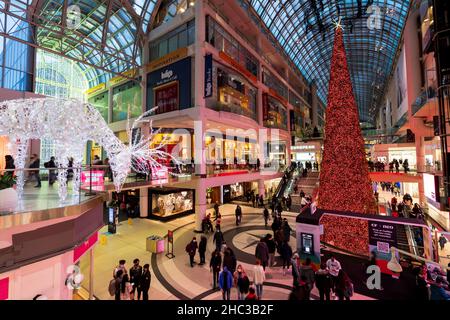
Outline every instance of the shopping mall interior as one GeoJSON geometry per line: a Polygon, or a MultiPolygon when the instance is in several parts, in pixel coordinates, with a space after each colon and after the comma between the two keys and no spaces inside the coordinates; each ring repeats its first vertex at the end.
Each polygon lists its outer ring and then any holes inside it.
{"type": "Polygon", "coordinates": [[[450,8],[449,0],[0,0],[0,300],[411,300],[450,300],[450,138],[450,8]]]}

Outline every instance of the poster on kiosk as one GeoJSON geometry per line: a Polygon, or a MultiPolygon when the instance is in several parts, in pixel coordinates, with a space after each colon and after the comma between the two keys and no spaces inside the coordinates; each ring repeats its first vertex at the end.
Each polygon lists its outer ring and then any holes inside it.
{"type": "MultiPolygon", "coordinates": [[[[395,275],[395,273],[388,269],[387,265],[391,258],[391,247],[397,248],[397,226],[391,223],[376,221],[369,221],[369,254],[375,253],[377,258],[377,264],[383,274],[395,275]]],[[[398,262],[398,251],[397,254],[396,252],[398,262]]]]}

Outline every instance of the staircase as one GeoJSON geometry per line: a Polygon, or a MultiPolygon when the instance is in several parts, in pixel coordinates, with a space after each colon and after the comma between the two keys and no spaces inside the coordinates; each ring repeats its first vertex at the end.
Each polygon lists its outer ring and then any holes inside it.
{"type": "Polygon", "coordinates": [[[301,198],[300,198],[299,194],[303,189],[303,191],[307,196],[311,196],[314,190],[318,187],[319,183],[319,172],[308,172],[308,173],[307,177],[298,176],[298,180],[297,184],[298,188],[298,192],[297,194],[291,193],[292,201],[292,205],[293,211],[299,211],[300,209],[301,198]]]}

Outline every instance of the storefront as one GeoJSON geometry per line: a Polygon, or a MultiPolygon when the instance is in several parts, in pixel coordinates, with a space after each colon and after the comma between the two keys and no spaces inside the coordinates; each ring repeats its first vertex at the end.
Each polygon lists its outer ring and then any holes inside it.
{"type": "Polygon", "coordinates": [[[278,100],[265,92],[263,95],[263,116],[264,126],[270,128],[276,128],[280,129],[287,130],[287,118],[288,116],[286,107],[278,100]]]}
{"type": "MultiPolygon", "coordinates": [[[[164,141],[163,146],[160,150],[164,151],[186,164],[191,163],[191,159],[193,156],[193,145],[192,141],[193,131],[190,129],[163,129],[160,133],[156,134],[151,142],[150,147],[155,148],[159,145],[164,141]]],[[[166,165],[170,166],[170,159],[167,159],[166,165]]]]}
{"type": "MultiPolygon", "coordinates": [[[[125,221],[130,218],[136,218],[140,217],[140,189],[133,189],[127,190],[122,191],[118,194],[114,192],[112,197],[116,205],[119,209],[119,221],[125,221]]],[[[108,222],[108,215],[107,211],[104,215],[104,220],[106,225],[108,222]]]]}
{"type": "Polygon", "coordinates": [[[265,194],[265,198],[271,198],[272,196],[275,192],[278,186],[281,181],[281,178],[275,178],[277,179],[265,180],[264,182],[265,194]]]}
{"type": "Polygon", "coordinates": [[[296,162],[300,162],[304,165],[307,160],[312,163],[317,162],[320,164],[321,160],[322,150],[322,146],[321,142],[309,142],[307,143],[299,143],[295,146],[291,146],[291,159],[296,162]]]}
{"type": "Polygon", "coordinates": [[[191,57],[188,57],[148,73],[147,78],[147,110],[148,110],[156,106],[159,108],[155,110],[155,114],[159,114],[192,107],[192,96],[191,77],[192,73],[191,68],[191,57]]]}
{"type": "Polygon", "coordinates": [[[183,216],[194,213],[195,191],[196,190],[164,187],[162,188],[149,189],[148,196],[149,214],[147,218],[165,221],[171,220],[183,216]]]}
{"type": "Polygon", "coordinates": [[[115,122],[125,120],[129,118],[136,118],[142,114],[141,93],[141,88],[140,84],[141,80],[140,78],[135,81],[130,81],[120,85],[116,86],[112,89],[113,99],[112,122],[115,122]]]}
{"type": "Polygon", "coordinates": [[[245,199],[245,195],[249,192],[254,191],[255,194],[258,194],[258,188],[257,190],[258,185],[257,182],[240,182],[242,183],[237,183],[229,185],[224,185],[222,189],[223,191],[223,203],[229,203],[234,200],[241,200],[241,201],[245,199]]]}
{"type": "Polygon", "coordinates": [[[275,143],[268,142],[269,158],[269,166],[273,166],[277,165],[281,167],[285,167],[287,162],[286,161],[287,151],[286,142],[284,141],[279,141],[275,143]]]}
{"type": "Polygon", "coordinates": [[[432,140],[424,142],[425,156],[425,161],[426,171],[441,171],[442,169],[442,163],[441,159],[442,159],[441,145],[440,138],[435,136],[432,140]]]}
{"type": "Polygon", "coordinates": [[[378,161],[383,162],[386,164],[394,160],[395,159],[403,162],[406,158],[408,161],[410,171],[411,170],[416,170],[417,162],[416,153],[416,149],[415,144],[411,143],[404,143],[400,144],[377,144],[373,146],[371,153],[371,158],[374,162],[378,161]]]}
{"type": "Polygon", "coordinates": [[[234,137],[234,139],[226,139],[226,134],[220,137],[207,135],[205,138],[206,154],[206,161],[210,164],[214,163],[233,164],[244,165],[248,163],[252,164],[256,164],[259,148],[256,139],[234,137]]]}
{"type": "Polygon", "coordinates": [[[13,154],[12,153],[12,145],[10,142],[8,137],[6,136],[0,136],[0,169],[4,169],[5,167],[5,155],[13,154]]]}
{"type": "Polygon", "coordinates": [[[212,64],[212,71],[211,80],[212,88],[210,88],[210,95],[206,100],[207,107],[218,111],[224,111],[246,116],[256,121],[256,106],[257,90],[246,78],[235,71],[217,62],[213,61],[212,64]]]}
{"type": "Polygon", "coordinates": [[[108,122],[109,106],[109,95],[105,82],[87,90],[86,93],[88,97],[88,103],[89,103],[97,109],[102,116],[105,121],[108,122]]]}

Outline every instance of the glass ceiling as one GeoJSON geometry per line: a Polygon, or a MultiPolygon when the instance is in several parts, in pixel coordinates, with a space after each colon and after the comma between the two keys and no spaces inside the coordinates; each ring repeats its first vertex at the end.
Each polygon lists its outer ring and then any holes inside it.
{"type": "Polygon", "coordinates": [[[44,49],[52,53],[66,56],[77,61],[92,86],[105,81],[110,77],[141,65],[141,45],[143,36],[148,30],[154,9],[160,1],[155,0],[36,0],[32,2],[28,0],[0,0],[0,23],[4,13],[10,21],[15,21],[20,24],[22,32],[28,35],[26,39],[15,34],[16,27],[4,31],[4,35],[14,41],[18,41],[36,47],[44,49]]]}
{"type": "Polygon", "coordinates": [[[373,123],[377,108],[381,102],[386,83],[392,69],[410,5],[411,0],[240,0],[244,7],[246,1],[253,7],[263,24],[268,28],[303,74],[307,80],[317,84],[318,93],[324,102],[327,98],[330,63],[334,37],[334,23],[340,15],[342,21],[347,57],[354,89],[355,97],[359,107],[361,122],[373,123]]]}

